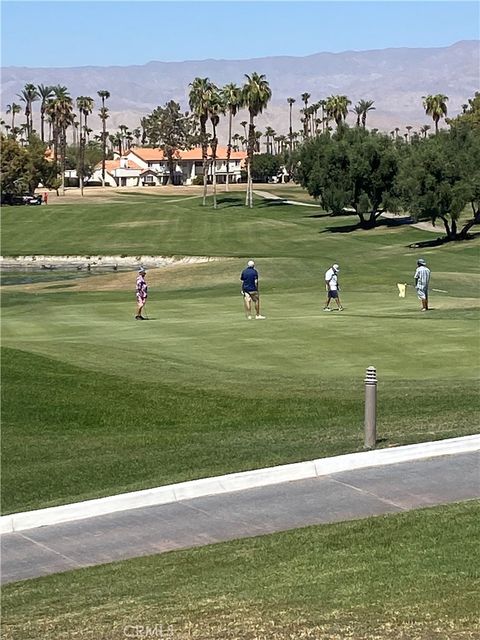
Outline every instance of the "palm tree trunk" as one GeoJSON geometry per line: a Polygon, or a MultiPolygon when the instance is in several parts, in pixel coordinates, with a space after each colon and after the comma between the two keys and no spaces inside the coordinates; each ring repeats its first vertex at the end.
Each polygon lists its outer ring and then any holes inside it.
{"type": "Polygon", "coordinates": [[[229,131],[228,135],[227,156],[226,178],[226,182],[225,191],[228,192],[229,190],[229,165],[231,153],[231,148],[232,124],[233,116],[232,111],[230,108],[229,121],[229,131]]]}

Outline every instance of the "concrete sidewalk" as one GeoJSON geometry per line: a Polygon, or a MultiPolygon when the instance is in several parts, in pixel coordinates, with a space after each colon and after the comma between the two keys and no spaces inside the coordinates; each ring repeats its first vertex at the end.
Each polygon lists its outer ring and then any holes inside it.
{"type": "Polygon", "coordinates": [[[480,497],[480,452],[473,452],[383,466],[346,471],[323,476],[179,502],[129,510],[77,521],[4,534],[2,538],[2,582],[6,583],[92,565],[135,557],[281,531],[316,524],[330,523],[472,499],[480,497]]]}

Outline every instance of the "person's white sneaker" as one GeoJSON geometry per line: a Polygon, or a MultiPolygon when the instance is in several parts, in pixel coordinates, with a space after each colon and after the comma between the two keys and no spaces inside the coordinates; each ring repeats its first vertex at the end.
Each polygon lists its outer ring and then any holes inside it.
{"type": "Polygon", "coordinates": [[[266,319],[266,317],[261,315],[256,315],[256,318],[254,319],[259,320],[266,319]]]}
{"type": "Polygon", "coordinates": [[[331,310],[331,308],[327,307],[326,306],[323,310],[327,312],[330,312],[331,310]]]}

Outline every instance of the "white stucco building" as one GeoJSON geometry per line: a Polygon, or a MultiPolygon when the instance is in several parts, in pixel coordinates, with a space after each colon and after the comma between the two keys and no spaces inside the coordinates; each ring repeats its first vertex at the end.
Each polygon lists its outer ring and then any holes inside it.
{"type": "MultiPolygon", "coordinates": [[[[113,160],[107,160],[105,168],[105,184],[112,186],[123,186],[127,187],[138,186],[163,185],[167,184],[169,177],[169,171],[168,164],[161,150],[153,148],[137,147],[131,149],[121,157],[116,154],[113,160]]],[[[197,176],[203,176],[202,148],[198,147],[190,150],[176,152],[174,175],[174,184],[181,185],[191,185],[197,176]]],[[[229,163],[229,181],[233,183],[240,182],[241,172],[244,167],[247,154],[243,151],[232,151],[229,163]]],[[[217,150],[216,167],[217,183],[225,183],[227,172],[227,148],[218,146],[217,150]]],[[[96,165],[92,179],[96,181],[102,181],[102,162],[96,165]]],[[[208,175],[210,183],[213,169],[209,148],[209,159],[208,175]]]]}

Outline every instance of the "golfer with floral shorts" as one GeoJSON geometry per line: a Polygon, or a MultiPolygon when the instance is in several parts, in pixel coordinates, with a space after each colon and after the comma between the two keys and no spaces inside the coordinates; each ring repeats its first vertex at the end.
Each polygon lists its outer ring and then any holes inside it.
{"type": "Polygon", "coordinates": [[[136,290],[137,308],[137,312],[135,318],[137,320],[143,320],[147,319],[142,316],[142,312],[147,300],[148,294],[148,288],[147,283],[145,279],[146,271],[142,266],[138,271],[138,275],[136,281],[136,290]]]}

